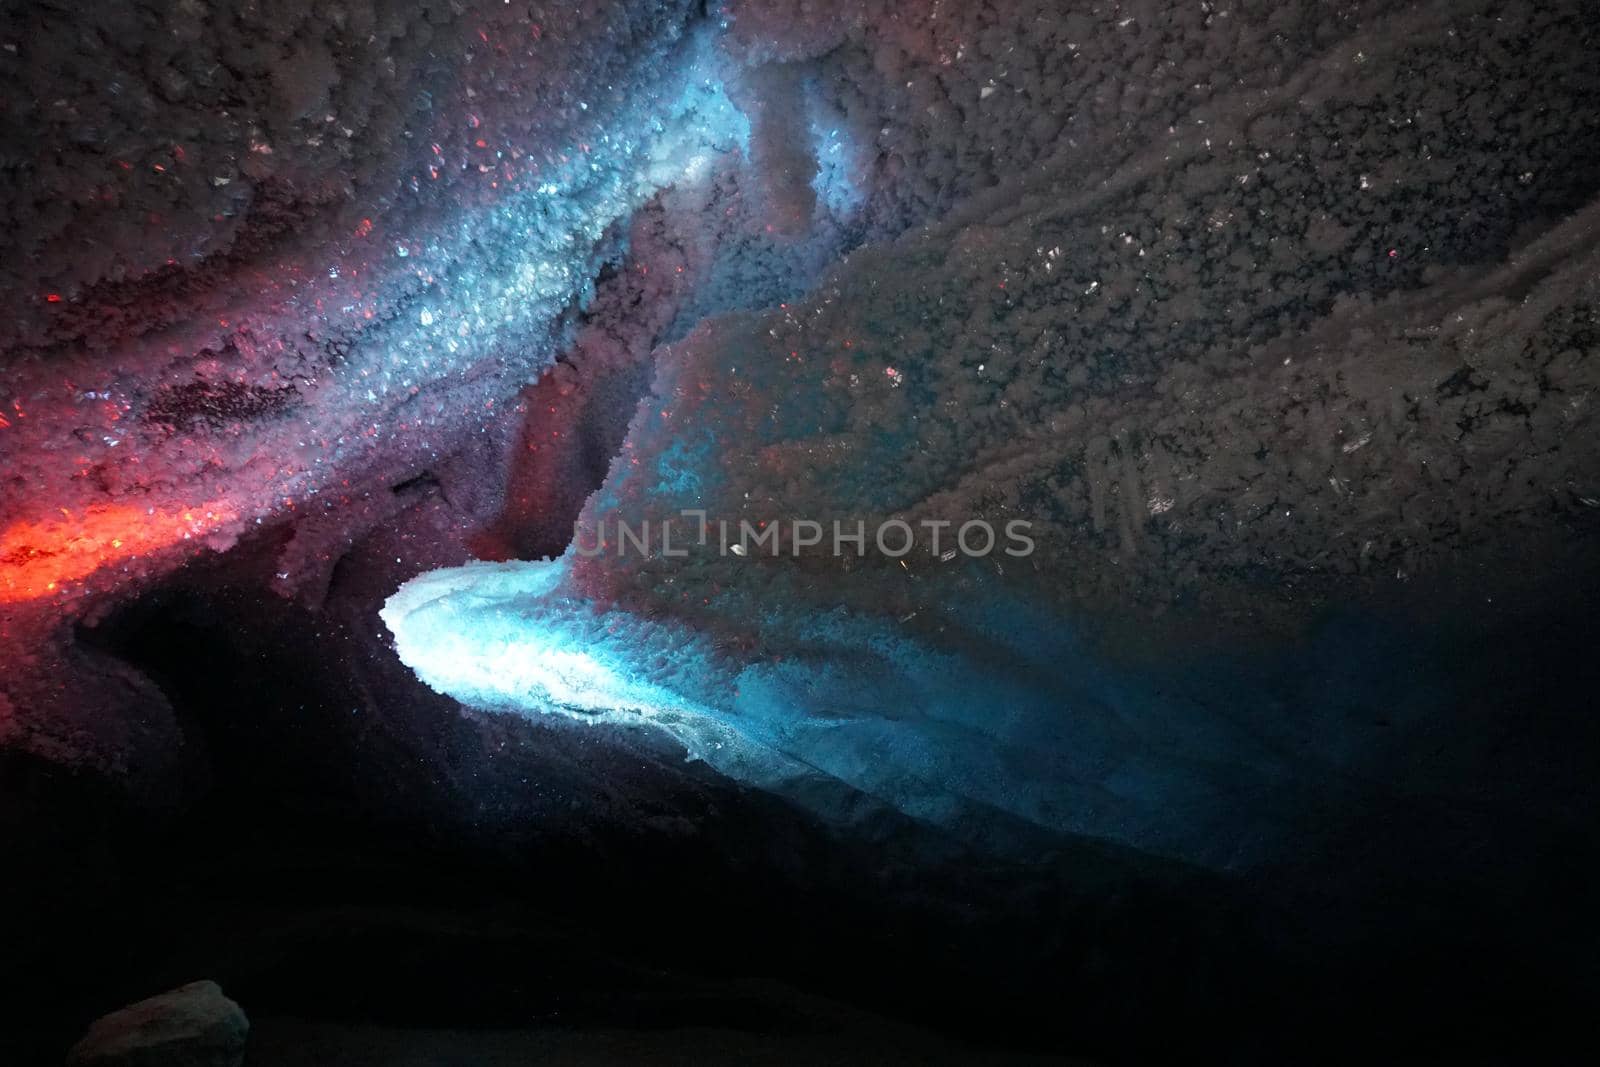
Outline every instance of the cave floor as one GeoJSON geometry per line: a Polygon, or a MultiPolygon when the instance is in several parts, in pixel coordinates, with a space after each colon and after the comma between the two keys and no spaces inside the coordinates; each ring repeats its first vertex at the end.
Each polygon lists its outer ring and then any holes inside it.
{"type": "Polygon", "coordinates": [[[775,1064],[904,1064],[1087,1065],[1091,1061],[981,1049],[911,1027],[809,1001],[810,1014],[798,1028],[779,1033],[721,1027],[673,1027],[645,1030],[617,1028],[419,1029],[270,1017],[254,1021],[247,1060],[248,1067],[319,1067],[331,1063],[354,1067],[435,1067],[468,1063],[476,1067],[519,1067],[527,1063],[549,1062],[581,1067],[621,1064],[687,1065],[708,1063],[775,1064]]]}

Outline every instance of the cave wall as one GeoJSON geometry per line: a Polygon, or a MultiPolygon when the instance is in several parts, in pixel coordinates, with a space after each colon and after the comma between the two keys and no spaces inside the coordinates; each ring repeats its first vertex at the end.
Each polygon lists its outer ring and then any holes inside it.
{"type": "MultiPolygon", "coordinates": [[[[1443,797],[1471,790],[1478,772],[1477,719],[1450,721],[1469,686],[1442,673],[1389,694],[1386,657],[1362,656],[1345,683],[1391,709],[1310,693],[1300,706],[1277,699],[1274,662],[1321,661],[1328,620],[1366,611],[1402,650],[1432,642],[1385,613],[1468,612],[1488,631],[1525,609],[1517,582],[1581,555],[1596,522],[1589,348],[1595,304],[1594,206],[1552,222],[1554,205],[1585,202],[1594,83],[1584,52],[1564,43],[1594,28],[1574,12],[1506,20],[1458,9],[1393,13],[1301,61],[1224,86],[1165,127],[1144,116],[1108,157],[1065,141],[1029,164],[935,221],[851,252],[803,297],[770,310],[716,316],[655,352],[655,380],[562,562],[457,570],[414,580],[386,612],[402,654],[434,687],[480,706],[652,721],[728,774],[809,796],[828,778],[980,839],[1000,833],[985,812],[1224,868],[1277,862],[1294,851],[1313,812],[1392,803],[1392,775],[1444,741],[1443,797]],[[1032,550],[955,551],[959,527],[1028,523],[1032,550]],[[879,530],[888,521],[917,528],[915,551],[839,547],[833,528],[879,530]],[[1484,97],[1439,88],[1511,64],[1527,90],[1484,97]],[[1446,132],[1439,102],[1459,96],[1484,110],[1482,125],[1446,132]],[[742,526],[783,531],[732,553],[742,526]],[[1220,655],[1237,665],[1232,692],[1210,668],[1220,655]],[[795,520],[816,523],[821,535],[802,545],[795,520]]],[[[788,197],[782,120],[752,120],[752,160],[775,152],[760,204],[788,197]]],[[[798,92],[796,72],[759,79],[734,94],[780,101],[798,92]]],[[[1073,46],[1071,23],[1032,47],[1073,46]]],[[[1159,93],[1127,107],[1172,107],[1159,93]]]]}
{"type": "MultiPolygon", "coordinates": [[[[1318,936],[1398,937],[1442,900],[1431,935],[1548,905],[1485,952],[1538,969],[1593,854],[1581,632],[1594,586],[1595,18],[1584,4],[870,2],[384,3],[12,7],[0,16],[0,206],[11,252],[0,271],[0,637],[0,742],[17,813],[51,809],[59,773],[166,812],[192,810],[263,746],[306,756],[297,786],[318,818],[347,804],[489,847],[538,827],[621,844],[673,842],[771,785],[792,825],[914,839],[894,860],[913,868],[956,838],[979,849],[951,865],[1062,862],[1071,900],[1101,900],[1077,878],[1149,877],[1164,907],[1202,866],[1204,893],[1267,882],[1276,900],[1344,902],[1318,936]],[[539,560],[611,522],[672,517],[687,504],[726,518],[1028,518],[1039,545],[1030,560],[945,561],[924,542],[909,559],[654,557],[572,559],[558,589],[576,603],[542,620],[702,717],[663,733],[551,721],[506,677],[452,695],[526,716],[483,715],[425,690],[397,661],[377,609],[408,578],[471,560],[539,560]],[[330,657],[292,709],[186,689],[174,677],[188,641],[230,666],[330,657]],[[596,619],[656,635],[635,649],[585,629],[596,619]],[[1361,924],[1391,889],[1407,904],[1361,924]],[[1139,854],[1104,862],[1104,840],[1139,854]]],[[[771,845],[792,874],[839,842],[771,845]]],[[[705,851],[737,853],[737,830],[705,851]]]]}

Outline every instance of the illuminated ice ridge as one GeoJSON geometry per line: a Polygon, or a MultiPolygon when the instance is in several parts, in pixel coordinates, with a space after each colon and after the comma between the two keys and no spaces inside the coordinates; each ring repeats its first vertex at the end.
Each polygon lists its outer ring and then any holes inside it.
{"type": "Polygon", "coordinates": [[[599,605],[574,592],[566,558],[545,562],[478,563],[421,574],[392,595],[381,612],[401,658],[431,688],[478,709],[664,730],[684,746],[688,755],[741,782],[780,792],[823,813],[848,812],[862,792],[915,818],[943,824],[972,823],[976,811],[1063,828],[1066,815],[1084,809],[1063,794],[1073,787],[1037,751],[1071,747],[1039,727],[1052,719],[1049,701],[1019,685],[1008,670],[992,671],[899,634],[880,620],[769,607],[748,618],[751,632],[778,639],[791,654],[767,659],[738,659],[681,619],[654,620],[599,605]]]}
{"type": "Polygon", "coordinates": [[[734,693],[728,675],[717,670],[709,642],[683,627],[655,623],[622,611],[601,609],[563,589],[568,563],[564,560],[473,564],[423,573],[405,584],[387,600],[380,616],[393,634],[399,657],[431,688],[473,707],[534,717],[547,713],[588,722],[661,728],[682,743],[690,755],[730,772],[740,769],[749,746],[722,711],[734,693]]]}
{"type": "Polygon", "coordinates": [[[719,631],[733,625],[753,640],[722,641],[671,611],[647,618],[588,600],[570,574],[571,556],[550,562],[477,563],[422,574],[397,590],[381,611],[401,657],[429,686],[469,706],[537,719],[548,716],[666,731],[694,757],[736,781],[776,793],[830,820],[851,822],[887,806],[991,852],[1033,855],[1041,848],[1039,830],[1101,838],[1203,866],[1231,870],[1261,861],[1295,830],[1273,816],[1275,797],[1302,803],[1305,789],[1272,740],[1285,680],[1269,671],[1243,686],[1266,661],[1219,659],[1131,672],[1110,668],[1061,621],[1023,602],[1001,598],[946,606],[937,638],[887,619],[776,597],[713,600],[719,631]]]}

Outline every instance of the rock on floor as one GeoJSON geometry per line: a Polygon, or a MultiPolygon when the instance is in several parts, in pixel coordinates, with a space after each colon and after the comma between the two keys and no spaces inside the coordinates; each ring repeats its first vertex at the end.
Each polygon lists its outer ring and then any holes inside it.
{"type": "Polygon", "coordinates": [[[240,1067],[250,1024],[239,1005],[226,997],[214,981],[200,981],[139,1002],[98,1019],[68,1055],[68,1067],[96,1065],[123,1067],[240,1067]]]}

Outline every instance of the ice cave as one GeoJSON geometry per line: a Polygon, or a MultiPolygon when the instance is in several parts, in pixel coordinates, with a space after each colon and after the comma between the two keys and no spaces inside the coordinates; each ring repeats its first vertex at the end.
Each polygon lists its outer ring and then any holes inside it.
{"type": "Polygon", "coordinates": [[[1557,1063],[1587,1044],[1600,991],[1600,418],[1600,9],[1588,0],[598,0],[583,5],[497,0],[7,0],[0,15],[0,729],[0,1063],[196,1067],[336,1065],[1557,1063]]]}

